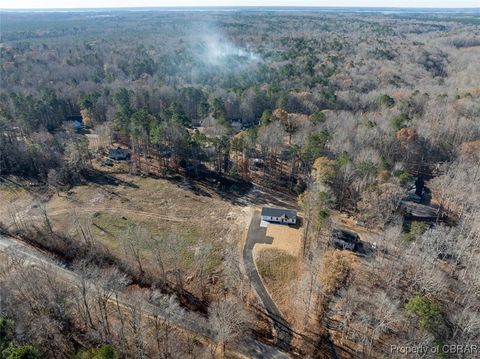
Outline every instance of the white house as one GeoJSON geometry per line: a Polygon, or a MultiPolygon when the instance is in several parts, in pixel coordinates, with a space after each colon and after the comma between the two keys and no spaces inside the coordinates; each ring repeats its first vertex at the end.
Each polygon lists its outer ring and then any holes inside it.
{"type": "Polygon", "coordinates": [[[276,208],[262,207],[261,217],[263,221],[283,223],[290,224],[295,224],[297,219],[297,212],[294,210],[276,208]]]}

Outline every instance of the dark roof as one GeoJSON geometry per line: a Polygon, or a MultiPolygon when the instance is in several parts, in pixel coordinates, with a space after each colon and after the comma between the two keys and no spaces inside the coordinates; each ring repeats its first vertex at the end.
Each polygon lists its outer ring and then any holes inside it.
{"type": "Polygon", "coordinates": [[[280,217],[285,216],[289,218],[295,218],[297,214],[298,213],[294,210],[276,208],[264,207],[262,209],[261,215],[263,216],[276,217],[280,217]]]}
{"type": "Polygon", "coordinates": [[[70,116],[66,116],[65,119],[67,121],[77,121],[81,123],[83,123],[83,119],[81,115],[68,115],[70,116]]]}
{"type": "Polygon", "coordinates": [[[83,129],[83,127],[84,127],[82,122],[77,120],[74,120],[73,123],[73,127],[78,130],[83,129]]]}
{"type": "Polygon", "coordinates": [[[341,240],[348,243],[352,243],[353,244],[358,243],[359,240],[358,235],[352,232],[346,230],[338,229],[333,229],[332,232],[332,239],[335,240],[341,240]]]}
{"type": "Polygon", "coordinates": [[[109,156],[112,157],[112,156],[119,157],[125,157],[125,158],[130,155],[130,150],[128,149],[117,148],[115,149],[110,149],[109,152],[109,156]]]}

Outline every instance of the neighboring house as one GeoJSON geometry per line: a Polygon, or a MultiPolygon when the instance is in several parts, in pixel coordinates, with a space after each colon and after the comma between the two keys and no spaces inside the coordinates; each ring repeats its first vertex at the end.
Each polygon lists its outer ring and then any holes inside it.
{"type": "Polygon", "coordinates": [[[239,120],[233,120],[232,122],[231,120],[231,125],[234,130],[240,131],[242,128],[242,122],[239,120]]]}
{"type": "Polygon", "coordinates": [[[297,212],[294,210],[276,208],[262,207],[261,217],[263,221],[283,223],[290,224],[295,224],[297,219],[297,212]]]}
{"type": "Polygon", "coordinates": [[[335,247],[343,249],[347,249],[353,251],[354,251],[359,242],[358,237],[357,235],[351,232],[343,230],[335,229],[332,231],[331,242],[335,247]]]}
{"type": "Polygon", "coordinates": [[[421,197],[416,194],[407,194],[407,195],[404,200],[407,201],[418,203],[420,203],[422,199],[421,197]]]}
{"type": "Polygon", "coordinates": [[[406,215],[416,218],[417,220],[432,221],[439,219],[442,217],[439,213],[439,208],[429,205],[425,205],[406,200],[400,202],[400,207],[406,215]]]}
{"type": "Polygon", "coordinates": [[[79,115],[72,115],[70,116],[66,116],[65,120],[72,123],[73,127],[77,133],[81,133],[84,129],[84,126],[82,117],[79,115]]]}
{"type": "Polygon", "coordinates": [[[74,121],[73,124],[73,126],[76,132],[78,133],[82,132],[82,131],[84,128],[83,123],[79,121],[74,121]]]}
{"type": "Polygon", "coordinates": [[[117,161],[124,160],[129,160],[130,158],[130,150],[126,149],[123,149],[119,147],[118,148],[109,150],[108,157],[114,160],[119,160],[117,161]]]}

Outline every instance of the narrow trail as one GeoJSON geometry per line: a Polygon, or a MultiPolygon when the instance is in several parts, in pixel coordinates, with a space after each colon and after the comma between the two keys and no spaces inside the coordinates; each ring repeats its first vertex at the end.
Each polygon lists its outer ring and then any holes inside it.
{"type": "Polygon", "coordinates": [[[143,211],[132,210],[125,208],[99,207],[85,208],[87,207],[78,207],[80,208],[68,209],[62,209],[58,210],[48,211],[48,216],[57,216],[69,214],[75,211],[78,213],[88,213],[103,212],[107,212],[119,215],[123,215],[127,214],[133,216],[149,218],[158,219],[174,222],[184,222],[188,220],[185,218],[161,215],[143,211]]]}

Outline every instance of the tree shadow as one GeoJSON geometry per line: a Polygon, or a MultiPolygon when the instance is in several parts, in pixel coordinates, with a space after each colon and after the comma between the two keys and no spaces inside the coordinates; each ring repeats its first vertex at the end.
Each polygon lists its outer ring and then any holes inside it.
{"type": "Polygon", "coordinates": [[[298,213],[297,216],[296,223],[294,224],[288,224],[289,227],[296,229],[300,229],[303,225],[304,220],[303,217],[299,216],[298,217],[298,213]]]}
{"type": "Polygon", "coordinates": [[[118,186],[121,185],[132,188],[139,188],[139,186],[131,182],[121,180],[107,173],[102,172],[97,170],[89,170],[84,177],[88,182],[96,184],[103,186],[104,185],[118,186]]]}

